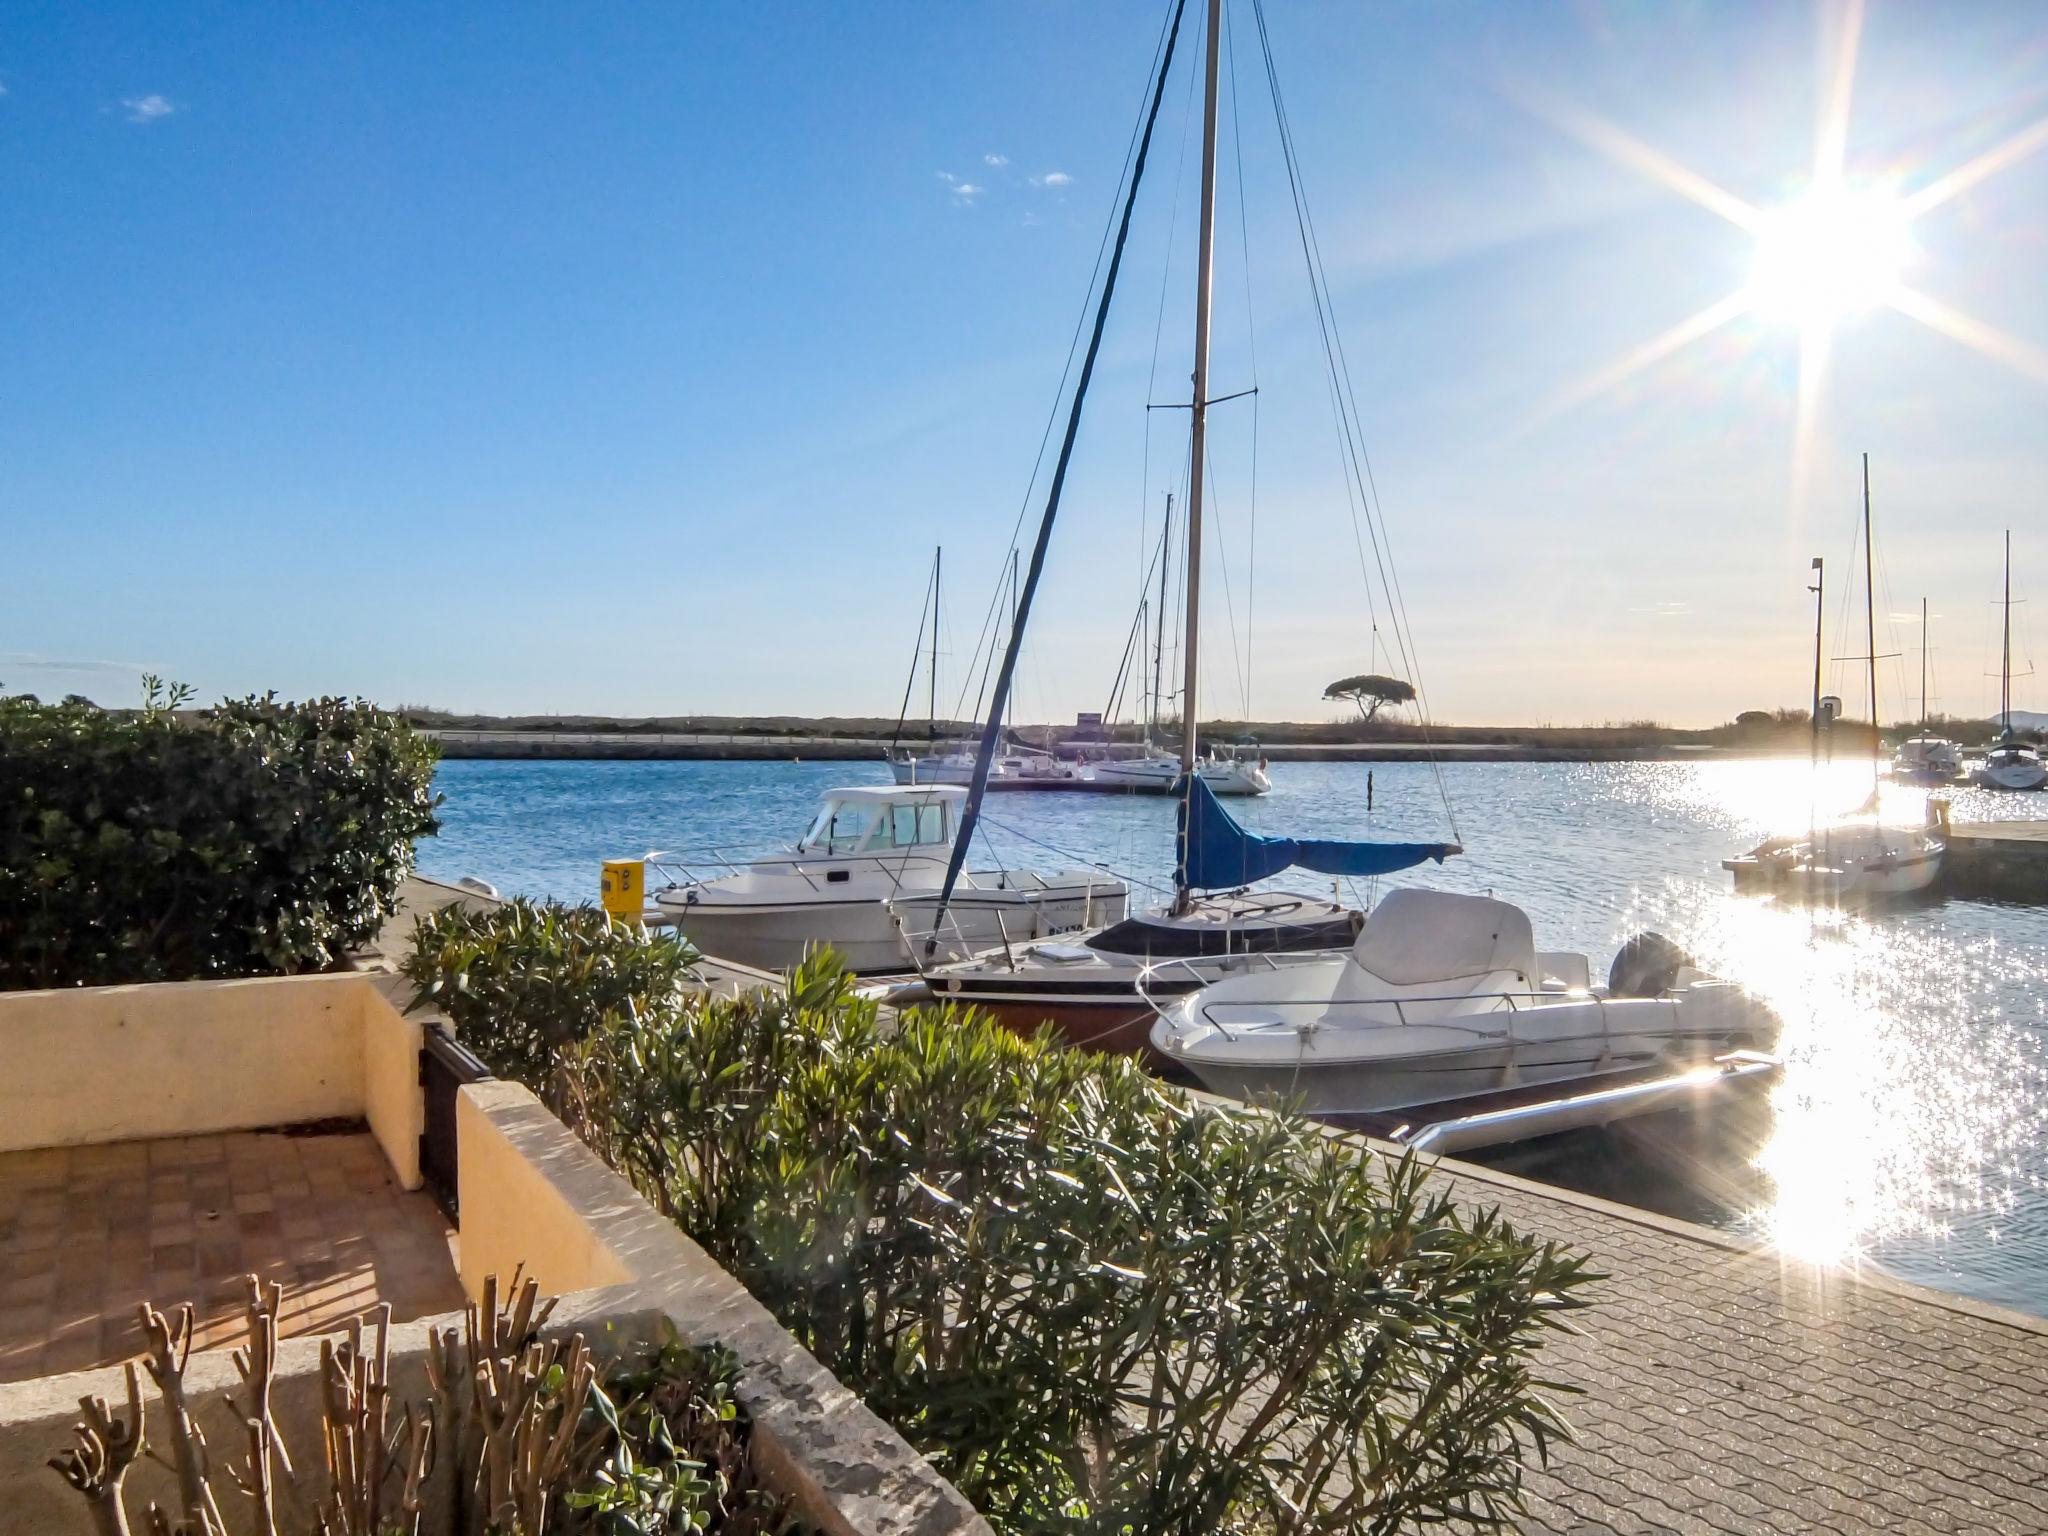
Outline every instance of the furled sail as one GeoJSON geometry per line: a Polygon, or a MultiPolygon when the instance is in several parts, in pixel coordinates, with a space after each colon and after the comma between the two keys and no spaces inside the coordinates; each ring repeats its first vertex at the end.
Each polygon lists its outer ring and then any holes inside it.
{"type": "Polygon", "coordinates": [[[1456,843],[1311,840],[1254,835],[1242,828],[1198,775],[1176,787],[1179,804],[1179,847],[1184,887],[1199,890],[1230,889],[1246,885],[1292,867],[1338,876],[1369,877],[1389,873],[1463,852],[1456,843]]]}

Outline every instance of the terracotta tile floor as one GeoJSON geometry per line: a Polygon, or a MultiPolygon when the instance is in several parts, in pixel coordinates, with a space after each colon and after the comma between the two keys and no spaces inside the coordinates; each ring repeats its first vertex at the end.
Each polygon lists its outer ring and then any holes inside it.
{"type": "Polygon", "coordinates": [[[463,1300],[452,1257],[450,1228],[429,1195],[400,1190],[372,1136],[361,1131],[318,1134],[241,1133],[0,1154],[0,1382],[117,1363],[141,1350],[137,1306],[146,1299],[166,1311],[189,1300],[198,1311],[195,1349],[227,1347],[243,1341],[244,1276],[252,1271],[285,1287],[281,1329],[287,1336],[325,1331],[384,1300],[400,1321],[460,1308],[463,1300]]]}

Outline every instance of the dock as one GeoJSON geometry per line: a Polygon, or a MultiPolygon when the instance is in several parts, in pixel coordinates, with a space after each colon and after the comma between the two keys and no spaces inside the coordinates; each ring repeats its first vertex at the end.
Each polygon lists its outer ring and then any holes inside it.
{"type": "Polygon", "coordinates": [[[1608,1278],[1589,1287],[1590,1305],[1544,1344],[1537,1372],[1581,1390],[1559,1402],[1577,1437],[1530,1471],[1527,1530],[1557,1533],[1740,1532],[2040,1532],[2048,1528],[2048,1321],[1859,1271],[1815,1266],[1702,1227],[1449,1160],[1437,1166],[1464,1203],[1496,1207],[1521,1230],[1587,1252],[1608,1278]]]}
{"type": "Polygon", "coordinates": [[[1957,823],[1948,828],[1948,846],[1942,877],[1942,889],[1948,895],[2032,903],[2048,901],[2048,818],[1957,823]]]}

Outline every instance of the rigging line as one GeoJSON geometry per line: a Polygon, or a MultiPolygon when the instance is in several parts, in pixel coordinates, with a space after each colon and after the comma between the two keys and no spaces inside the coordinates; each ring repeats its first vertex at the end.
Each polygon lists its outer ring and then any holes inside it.
{"type": "Polygon", "coordinates": [[[1356,396],[1341,338],[1334,325],[1334,310],[1285,106],[1262,0],[1253,0],[1253,9],[1275,111],[1276,122],[1313,291],[1318,293],[1318,323],[1323,322],[1326,353],[1334,351],[1334,369],[1341,372],[1343,396],[1349,410],[1348,448],[1363,467],[1366,511],[1383,586],[1388,596],[1395,641],[1416,691],[1421,724],[1433,779],[1454,837],[1458,836],[1456,812],[1433,744],[1426,690],[1416,658],[1412,629],[1397,571],[1390,577],[1385,520],[1378,510],[1379,492],[1357,423],[1356,396]]]}
{"type": "Polygon", "coordinates": [[[1241,255],[1245,292],[1248,356],[1251,375],[1252,417],[1250,482],[1248,514],[1247,605],[1243,668],[1246,719],[1252,718],[1251,690],[1254,636],[1253,608],[1255,592],[1259,424],[1259,379],[1256,354],[1256,332],[1241,133],[1241,123],[1235,66],[1234,32],[1230,8],[1224,8],[1224,33],[1230,85],[1230,111],[1240,223],[1241,255]]]}
{"type": "MultiPolygon", "coordinates": [[[[1133,126],[1110,203],[1111,215],[1105,224],[1070,341],[1059,384],[1051,403],[1026,488],[1014,519],[1004,563],[1018,547],[1019,539],[1044,462],[1089,314],[1088,297],[1094,294],[1115,225],[1114,212],[1131,168],[1145,120],[1142,109],[1133,126]]],[[[1158,67],[1162,50],[1168,46],[1169,30],[1178,17],[1171,6],[1162,21],[1153,56],[1153,69],[1158,67]]],[[[993,648],[995,619],[1001,602],[1002,584],[999,579],[982,631],[993,648]]],[[[965,688],[956,703],[956,714],[965,706],[965,688]]],[[[978,697],[974,717],[980,718],[982,701],[978,697]]]]}
{"type": "Polygon", "coordinates": [[[936,567],[927,582],[924,605],[921,609],[919,626],[913,650],[913,660],[907,676],[904,696],[899,711],[899,716],[891,738],[891,753],[899,745],[907,715],[908,705],[922,658],[925,622],[930,612],[932,588],[937,578],[936,567]]]}
{"type": "MultiPolygon", "coordinates": [[[[942,921],[961,871],[986,789],[1002,712],[1007,701],[1023,632],[1045,564],[1047,552],[1078,433],[1087,391],[1097,362],[1138,193],[1187,0],[1174,0],[1170,25],[1129,181],[1087,348],[1073,392],[1067,422],[1018,607],[1018,619],[997,680],[977,754],[975,768],[940,893],[937,916],[942,921]]],[[[925,956],[928,960],[937,949],[936,936],[926,941],[925,956]]]]}
{"type": "MultiPolygon", "coordinates": [[[[1235,618],[1226,535],[1223,523],[1220,493],[1206,498],[1205,512],[1211,513],[1216,535],[1217,563],[1222,576],[1226,606],[1226,613],[1232,645],[1231,652],[1247,721],[1249,717],[1249,692],[1245,668],[1239,653],[1240,642],[1235,618]]],[[[1207,455],[1209,484],[1213,488],[1217,483],[1213,452],[1207,455]]]]}
{"type": "Polygon", "coordinates": [[[1063,847],[1027,833],[1015,826],[987,817],[987,826],[1062,858],[1077,860],[1088,867],[1102,870],[1138,887],[1163,893],[1171,890],[1169,886],[1136,874],[1119,869],[1107,861],[1092,858],[1084,852],[1063,847]]]}
{"type": "Polygon", "coordinates": [[[1143,559],[1151,544],[1149,528],[1151,437],[1150,401],[1154,398],[1158,365],[1163,335],[1163,320],[1170,284],[1176,240],[1178,213],[1184,186],[1187,147],[1193,119],[1192,107],[1196,76],[1191,70],[1187,97],[1183,107],[1183,131],[1178,152],[1165,246],[1166,259],[1163,263],[1146,392],[1147,408],[1144,431],[1141,482],[1140,555],[1143,559]]]}

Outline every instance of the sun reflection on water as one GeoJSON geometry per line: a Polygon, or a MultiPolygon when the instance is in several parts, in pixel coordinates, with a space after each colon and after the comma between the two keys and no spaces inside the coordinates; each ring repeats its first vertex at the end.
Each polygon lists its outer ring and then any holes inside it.
{"type": "MultiPolygon", "coordinates": [[[[1951,903],[1858,915],[1806,910],[1729,894],[1700,880],[1673,880],[1637,888],[1622,931],[1658,926],[1682,943],[1705,968],[1740,982],[1771,1003],[1783,1020],[1784,1077],[1772,1093],[1770,1134],[1754,1158],[1766,1195],[1739,1223],[1792,1257],[1824,1264],[1854,1264],[1898,1245],[1938,1250],[1963,1227],[1993,1244],[2016,1217],[2040,1223],[2043,1178],[2033,1153],[2048,1132],[2048,1085],[2037,1000],[2048,981],[2048,951],[1980,931],[1981,904],[1951,903]]],[[[1817,788],[1804,764],[1703,764],[1690,774],[1661,776],[1655,797],[1672,810],[1749,834],[1797,829],[1807,819],[1809,798],[1840,809],[1869,788],[1868,766],[1823,768],[1817,788]]],[[[1882,819],[1910,823],[1922,819],[1927,791],[1886,785],[1882,819]]]]}

